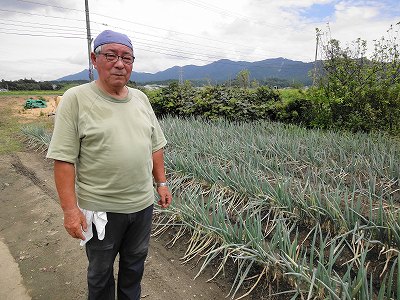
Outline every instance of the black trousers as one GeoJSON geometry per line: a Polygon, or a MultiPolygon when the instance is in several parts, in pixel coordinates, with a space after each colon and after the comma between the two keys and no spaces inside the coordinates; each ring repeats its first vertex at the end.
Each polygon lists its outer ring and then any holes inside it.
{"type": "Polygon", "coordinates": [[[89,261],[87,277],[88,283],[88,296],[89,300],[115,300],[114,262],[117,254],[120,256],[118,273],[117,296],[118,300],[139,300],[141,295],[141,285],[140,285],[144,270],[144,263],[147,256],[152,222],[153,204],[151,206],[141,211],[129,214],[113,213],[107,213],[108,222],[106,226],[105,237],[102,241],[98,240],[95,226],[93,225],[93,231],[94,235],[92,239],[86,243],[86,253],[89,261]]]}

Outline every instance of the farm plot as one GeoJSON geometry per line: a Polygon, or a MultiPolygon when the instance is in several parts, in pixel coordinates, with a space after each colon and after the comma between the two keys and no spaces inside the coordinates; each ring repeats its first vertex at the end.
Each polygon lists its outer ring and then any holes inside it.
{"type": "Polygon", "coordinates": [[[311,131],[295,127],[266,122],[247,123],[207,122],[195,119],[185,120],[168,118],[161,121],[169,142],[167,153],[167,166],[170,171],[175,194],[180,195],[178,202],[166,212],[159,213],[159,231],[171,226],[181,227],[176,239],[185,232],[191,232],[192,238],[184,259],[188,260],[203,257],[203,268],[213,261],[220,265],[216,273],[223,272],[226,263],[234,260],[237,273],[231,289],[231,296],[237,296],[238,288],[245,283],[250,294],[257,285],[271,285],[270,293],[281,297],[311,299],[384,299],[395,298],[400,287],[398,251],[400,245],[399,210],[400,194],[399,190],[400,150],[398,142],[383,135],[348,134],[341,132],[311,131]],[[247,281],[252,278],[252,285],[247,281]]]}
{"type": "MultiPolygon", "coordinates": [[[[247,296],[260,298],[292,299],[396,299],[400,290],[400,269],[399,258],[400,236],[399,188],[400,156],[399,142],[387,136],[309,130],[264,121],[251,123],[207,122],[197,119],[165,118],[161,122],[169,142],[166,151],[166,162],[174,195],[176,200],[169,209],[156,211],[156,226],[154,234],[158,235],[172,227],[177,232],[170,242],[171,246],[183,236],[189,234],[190,238],[183,262],[196,261],[201,265],[199,273],[212,264],[216,268],[215,276],[234,270],[229,296],[238,299],[247,296]]],[[[27,128],[32,144],[36,144],[35,136],[44,135],[27,128]]]]}

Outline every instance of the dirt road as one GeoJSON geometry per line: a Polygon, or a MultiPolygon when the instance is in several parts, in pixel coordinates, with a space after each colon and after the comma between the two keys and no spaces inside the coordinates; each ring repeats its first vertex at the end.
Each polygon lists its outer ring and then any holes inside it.
{"type": "MultiPolygon", "coordinates": [[[[63,227],[62,212],[59,206],[52,177],[52,163],[44,158],[44,154],[26,151],[0,156],[0,266],[3,277],[0,277],[0,299],[41,299],[60,300],[85,299],[87,295],[86,288],[86,272],[87,262],[84,248],[80,247],[78,241],[68,236],[63,227]],[[29,296],[27,298],[24,289],[29,296]]],[[[152,238],[143,281],[142,298],[148,300],[225,299],[229,287],[224,280],[219,280],[209,283],[205,282],[212,274],[206,273],[193,280],[197,270],[181,264],[179,258],[183,255],[184,245],[178,245],[170,249],[164,246],[168,240],[168,236],[163,236],[159,239],[152,238]]]]}

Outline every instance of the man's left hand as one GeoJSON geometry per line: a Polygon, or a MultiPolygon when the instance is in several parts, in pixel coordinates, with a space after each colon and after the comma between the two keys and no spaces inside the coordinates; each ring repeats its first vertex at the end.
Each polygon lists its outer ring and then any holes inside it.
{"type": "Polygon", "coordinates": [[[158,203],[162,208],[166,208],[171,204],[172,200],[172,195],[167,186],[159,186],[161,187],[157,187],[157,193],[159,194],[160,198],[158,202],[158,203]]]}

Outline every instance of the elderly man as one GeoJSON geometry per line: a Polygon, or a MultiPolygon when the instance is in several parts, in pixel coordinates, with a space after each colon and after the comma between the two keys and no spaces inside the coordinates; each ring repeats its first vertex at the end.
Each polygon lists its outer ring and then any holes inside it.
{"type": "Polygon", "coordinates": [[[92,62],[98,72],[99,78],[93,82],[69,89],[63,96],[57,111],[54,130],[47,157],[54,159],[54,177],[64,216],[64,225],[68,233],[73,237],[81,240],[81,245],[85,245],[88,259],[88,299],[115,299],[115,286],[113,266],[117,254],[119,254],[119,263],[117,293],[119,299],[140,299],[141,289],[140,284],[144,269],[144,262],[147,255],[151,228],[154,197],[153,181],[160,197],[158,203],[163,209],[170,205],[172,197],[167,184],[164,167],[163,148],[167,143],[147,97],[140,91],[126,86],[131,74],[134,57],[132,43],[126,35],[106,29],[94,41],[94,51],[91,55],[92,62]]]}

